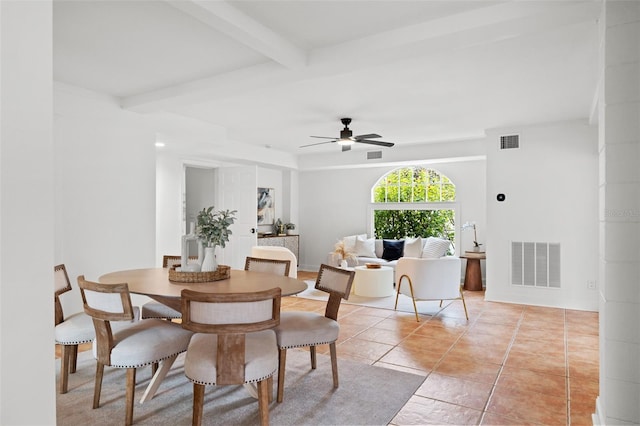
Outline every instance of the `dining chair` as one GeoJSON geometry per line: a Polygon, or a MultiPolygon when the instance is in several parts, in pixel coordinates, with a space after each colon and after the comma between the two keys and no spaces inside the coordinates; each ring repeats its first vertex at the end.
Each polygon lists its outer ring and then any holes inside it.
{"type": "Polygon", "coordinates": [[[284,276],[289,276],[289,273],[291,262],[290,260],[285,260],[261,258],[246,256],[245,265],[244,269],[247,271],[252,271],[268,273],[284,276]]]}
{"type": "MultiPolygon", "coordinates": [[[[143,304],[141,310],[143,319],[156,318],[169,320],[182,318],[180,312],[161,303],[154,301],[143,304]]],[[[162,266],[164,268],[170,268],[181,264],[181,256],[173,255],[164,255],[162,266]]],[[[190,256],[188,260],[197,260],[197,256],[190,256]]]]}
{"type": "Polygon", "coordinates": [[[59,376],[58,389],[61,394],[67,393],[68,389],[68,379],[70,373],[75,373],[77,363],[78,345],[92,342],[95,337],[95,333],[91,317],[82,312],[75,313],[66,317],[65,318],[60,297],[64,293],[72,290],[71,284],[64,264],[59,264],[54,267],[54,296],[55,318],[55,344],[59,345],[61,349],[61,363],[59,376]]]}
{"type": "Polygon", "coordinates": [[[174,323],[158,319],[144,319],[133,322],[134,312],[127,284],[103,284],[85,280],[84,276],[79,276],[78,280],[84,307],[85,313],[92,317],[96,338],[93,343],[93,354],[97,361],[93,405],[94,409],[99,407],[104,366],[126,369],[126,402],[125,425],[131,425],[133,421],[133,408],[137,368],[163,361],[170,366],[181,352],[185,352],[193,333],[174,323]]]}
{"type": "Polygon", "coordinates": [[[291,264],[288,276],[292,278],[297,278],[297,259],[295,254],[288,248],[279,246],[253,246],[251,249],[251,257],[270,259],[290,260],[291,264]]]}
{"type": "Polygon", "coordinates": [[[394,309],[397,309],[399,295],[404,294],[412,299],[416,320],[420,322],[416,301],[440,300],[440,307],[443,300],[451,300],[462,299],[466,319],[469,319],[465,301],[461,286],[461,261],[459,257],[447,256],[438,258],[408,258],[404,257],[399,259],[396,266],[396,275],[398,279],[396,299],[394,309]]]}
{"type": "Polygon", "coordinates": [[[221,294],[205,293],[189,290],[182,290],[182,326],[186,329],[195,332],[188,347],[184,367],[185,375],[193,384],[193,425],[201,425],[203,416],[205,385],[257,384],[257,392],[261,425],[269,425],[269,403],[272,398],[273,376],[278,366],[278,351],[275,333],[272,328],[280,323],[281,288],[276,288],[250,293],[233,293],[221,294]]]}
{"type": "Polygon", "coordinates": [[[311,368],[316,370],[316,345],[329,344],[330,350],[334,389],[339,386],[336,345],[336,341],[339,335],[338,312],[342,299],[347,300],[350,294],[355,272],[331,266],[326,264],[321,264],[315,284],[315,289],[330,293],[324,315],[312,312],[306,312],[290,311],[281,313],[280,323],[275,329],[279,351],[277,401],[283,402],[286,359],[287,348],[310,347],[311,368]]]}

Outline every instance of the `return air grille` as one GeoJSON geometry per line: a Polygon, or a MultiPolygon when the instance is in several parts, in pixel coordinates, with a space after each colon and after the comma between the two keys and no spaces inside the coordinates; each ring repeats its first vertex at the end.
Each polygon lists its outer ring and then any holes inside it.
{"type": "Polygon", "coordinates": [[[526,286],[552,288],[561,288],[560,261],[560,244],[556,243],[538,242],[512,242],[511,247],[511,276],[512,284],[526,286]]]}
{"type": "Polygon", "coordinates": [[[382,151],[370,151],[368,152],[367,153],[367,160],[377,159],[381,159],[382,157],[382,151]]]}
{"type": "Polygon", "coordinates": [[[500,136],[500,148],[501,150],[508,149],[515,149],[519,148],[519,137],[518,133],[513,135],[508,135],[500,136]]]}

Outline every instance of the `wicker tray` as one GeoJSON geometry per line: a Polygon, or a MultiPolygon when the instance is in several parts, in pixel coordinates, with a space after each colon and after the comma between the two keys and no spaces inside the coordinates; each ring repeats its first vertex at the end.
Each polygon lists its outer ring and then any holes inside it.
{"type": "Polygon", "coordinates": [[[227,279],[230,277],[230,266],[224,265],[218,265],[217,271],[205,272],[187,272],[177,271],[175,266],[169,269],[169,281],[192,283],[209,282],[227,279]]]}

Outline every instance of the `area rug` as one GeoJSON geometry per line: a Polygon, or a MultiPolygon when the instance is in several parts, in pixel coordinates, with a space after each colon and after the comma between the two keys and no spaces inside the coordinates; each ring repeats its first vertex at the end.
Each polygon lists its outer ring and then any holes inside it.
{"type": "MultiPolygon", "coordinates": [[[[274,401],[269,408],[271,425],[386,425],[390,422],[423,382],[425,377],[347,360],[339,360],[340,388],[333,389],[330,360],[328,356],[318,354],[318,365],[316,370],[311,370],[308,352],[301,350],[289,350],[287,358],[287,375],[284,401],[280,404],[274,401]]],[[[69,376],[69,393],[57,396],[57,425],[120,425],[124,422],[125,384],[125,370],[105,368],[101,398],[101,406],[97,409],[92,409],[95,363],[89,351],[79,354],[77,372],[69,376]]],[[[136,400],[134,407],[134,424],[145,425],[191,425],[193,386],[184,375],[183,354],[179,357],[152,400],[140,405],[139,401],[150,379],[150,368],[140,368],[137,375],[136,400]]],[[[242,386],[207,386],[205,396],[204,425],[259,425],[257,400],[251,398],[242,386]]],[[[56,360],[59,372],[60,360],[56,360]]]]}
{"type": "MultiPolygon", "coordinates": [[[[384,297],[369,297],[359,296],[352,292],[347,300],[341,302],[343,303],[377,308],[394,310],[396,295],[384,297]]],[[[441,308],[439,301],[417,301],[418,314],[434,316],[447,307],[453,301],[444,301],[441,308]]],[[[311,280],[305,280],[308,289],[298,294],[297,297],[326,301],[328,298],[328,293],[314,289],[315,281],[311,280]]],[[[414,309],[412,299],[404,294],[399,294],[397,310],[403,312],[414,313],[414,309]]]]}

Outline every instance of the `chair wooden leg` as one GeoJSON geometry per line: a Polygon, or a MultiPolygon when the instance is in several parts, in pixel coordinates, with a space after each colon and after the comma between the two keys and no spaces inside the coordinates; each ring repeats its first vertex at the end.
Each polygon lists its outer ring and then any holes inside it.
{"type": "Polygon", "coordinates": [[[460,289],[460,295],[462,300],[465,313],[466,319],[469,320],[467,309],[463,293],[462,289],[460,289]]]}
{"type": "Polygon", "coordinates": [[[99,408],[100,395],[104,369],[104,365],[98,361],[96,363],[96,371],[94,391],[93,407],[94,409],[99,408]]]}
{"type": "Polygon", "coordinates": [[[413,288],[411,279],[408,276],[408,280],[414,309],[416,320],[417,322],[421,322],[420,321],[418,314],[416,302],[415,300],[413,288]]]}
{"type": "Polygon", "coordinates": [[[159,363],[156,362],[151,364],[151,372],[152,376],[155,375],[158,369],[159,363]]]}
{"type": "Polygon", "coordinates": [[[136,368],[128,368],[126,374],[126,410],[125,425],[128,426],[132,425],[133,421],[133,412],[135,392],[136,368]]]}
{"type": "Polygon", "coordinates": [[[280,403],[283,401],[285,375],[286,355],[287,349],[279,348],[279,361],[278,372],[277,395],[277,402],[280,403]]]}
{"type": "Polygon", "coordinates": [[[311,367],[312,369],[316,369],[317,365],[316,348],[316,346],[310,346],[311,367]]]}
{"type": "Polygon", "coordinates": [[[78,345],[72,345],[72,351],[70,363],[69,372],[72,374],[76,372],[77,363],[78,345]]]}
{"type": "Polygon", "coordinates": [[[68,379],[70,367],[71,351],[72,353],[71,345],[61,345],[61,361],[59,383],[59,393],[63,394],[67,393],[68,387],[68,379]]]}
{"type": "Polygon", "coordinates": [[[338,388],[339,384],[338,374],[337,351],[335,342],[334,342],[329,345],[330,347],[331,362],[332,366],[333,382],[334,388],[338,388]]]}
{"type": "Polygon", "coordinates": [[[200,426],[202,422],[205,387],[204,385],[194,383],[193,392],[193,403],[192,426],[200,426]]]}
{"type": "Polygon", "coordinates": [[[271,403],[273,402],[273,375],[267,379],[268,393],[268,402],[271,403]]]}
{"type": "Polygon", "coordinates": [[[259,412],[261,424],[263,426],[269,426],[269,390],[268,379],[258,382],[258,392],[259,412]]]}

